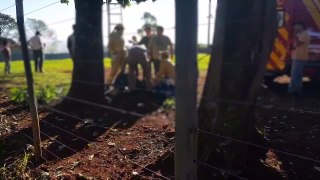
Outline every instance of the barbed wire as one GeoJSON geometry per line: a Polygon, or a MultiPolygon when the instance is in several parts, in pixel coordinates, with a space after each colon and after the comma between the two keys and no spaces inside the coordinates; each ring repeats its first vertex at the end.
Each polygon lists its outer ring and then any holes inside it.
{"type": "Polygon", "coordinates": [[[131,163],[137,166],[138,166],[143,169],[147,171],[160,177],[167,180],[171,180],[171,179],[162,175],[161,174],[150,169],[145,167],[145,166],[140,165],[140,164],[129,159],[124,156],[125,159],[131,163]]]}
{"type": "MultiPolygon", "coordinates": [[[[260,148],[267,150],[272,150],[279,153],[294,157],[310,161],[318,163],[320,163],[320,161],[299,155],[294,154],[279,150],[255,144],[241,140],[236,139],[225,136],[220,135],[213,133],[212,133],[198,129],[196,130],[199,132],[204,133],[218,137],[233,141],[244,144],[260,148]]],[[[143,166],[129,159],[127,159],[129,162],[136,165],[165,179],[170,179],[168,178],[143,166]]],[[[235,174],[232,174],[227,171],[220,169],[211,165],[206,164],[198,161],[201,165],[205,165],[208,167],[225,172],[226,173],[235,176],[235,174]]],[[[80,102],[96,106],[101,107],[101,106],[101,104],[98,104],[85,101],[80,101],[80,102]]],[[[119,108],[117,108],[117,111],[121,112],[125,112],[125,110],[123,109],[119,110],[119,108]]],[[[57,142],[63,145],[66,145],[58,141],[57,142]]],[[[43,134],[49,137],[49,136],[42,132],[41,133],[43,134]]],[[[73,152],[77,152],[78,151],[72,150],[73,152]]],[[[70,148],[66,147],[69,149],[73,149],[69,147],[70,148]]],[[[110,107],[108,107],[106,108],[110,109],[110,107]]],[[[102,106],[103,108],[104,107],[106,106],[102,106]]],[[[243,177],[238,176],[241,178],[243,177]]]]}
{"type": "Polygon", "coordinates": [[[314,111],[305,110],[301,109],[291,108],[280,107],[269,104],[261,104],[249,102],[244,101],[240,101],[227,99],[223,99],[219,98],[217,99],[205,96],[199,95],[198,95],[199,97],[204,99],[207,100],[214,102],[222,102],[231,104],[235,104],[247,106],[259,107],[267,110],[274,109],[280,110],[283,111],[294,112],[307,114],[320,115],[320,112],[314,111]]]}
{"type": "MultiPolygon", "coordinates": [[[[45,148],[43,150],[47,151],[47,152],[57,158],[57,159],[62,160],[61,158],[52,152],[45,148]]],[[[33,139],[29,136],[21,131],[22,136],[23,135],[34,143],[33,139]]],[[[43,158],[48,164],[49,161],[45,158],[43,156],[40,158],[43,158]]]]}
{"type": "Polygon", "coordinates": [[[242,177],[236,174],[226,170],[224,170],[220,168],[216,167],[212,165],[210,165],[206,163],[200,161],[196,161],[197,163],[198,164],[212,169],[220,171],[224,174],[224,173],[230,175],[239,179],[246,180],[248,179],[243,177],[242,177]]]}
{"type": "Polygon", "coordinates": [[[128,114],[133,116],[140,117],[140,118],[145,116],[145,115],[138,113],[130,111],[129,111],[119,108],[114,107],[101,104],[80,99],[71,97],[66,97],[63,99],[66,99],[77,102],[84,104],[90,105],[92,106],[101,108],[114,111],[124,114],[128,114]]]}
{"type": "MultiPolygon", "coordinates": [[[[250,106],[262,108],[267,110],[274,109],[280,110],[283,111],[294,112],[307,114],[320,115],[320,112],[307,110],[302,109],[292,108],[280,107],[269,104],[262,104],[250,102],[234,100],[228,99],[214,98],[198,94],[197,97],[201,99],[201,98],[212,102],[222,102],[232,104],[236,104],[246,106],[250,106]]],[[[151,90],[135,87],[134,89],[137,90],[146,92],[155,93],[166,95],[169,93],[167,91],[151,90]]],[[[88,81],[76,80],[74,80],[74,82],[82,84],[87,84],[99,86],[103,85],[107,85],[104,83],[96,83],[88,81]]],[[[113,87],[120,88],[124,88],[128,86],[115,86],[113,87]]],[[[115,111],[121,112],[121,110],[119,109],[112,109],[115,111]]],[[[146,115],[138,114],[134,114],[140,116],[144,116],[146,115]]],[[[111,108],[113,107],[108,107],[108,106],[106,107],[111,108]]],[[[200,85],[202,84],[197,84],[200,85]]]]}
{"type": "MultiPolygon", "coordinates": [[[[62,131],[67,133],[84,141],[88,143],[91,143],[91,141],[90,141],[72,133],[55,125],[44,120],[41,120],[41,122],[44,122],[62,131]]],[[[124,156],[126,160],[127,160],[131,163],[140,167],[141,168],[142,168],[154,174],[156,174],[156,175],[165,179],[169,179],[170,180],[169,178],[165,177],[160,174],[149,169],[143,166],[138,163],[126,158],[125,156],[124,156]]],[[[92,124],[96,125],[96,124],[91,122],[90,124],[92,124]]],[[[69,113],[63,113],[64,115],[69,113]]],[[[56,112],[55,110],[54,112],[56,112]]],[[[71,116],[73,116],[72,114],[71,116]]],[[[83,118],[82,120],[84,120],[83,118]]],[[[107,129],[106,127],[105,129],[107,129]]]]}
{"type": "MultiPolygon", "coordinates": [[[[46,121],[47,120],[42,120],[40,121],[46,123],[55,128],[67,133],[84,141],[88,143],[90,143],[92,142],[79,136],[55,125],[46,121]]],[[[131,163],[136,165],[143,169],[148,171],[154,174],[155,174],[160,177],[165,179],[169,179],[170,180],[170,178],[168,178],[154,171],[150,170],[150,169],[143,166],[138,163],[126,158],[124,159],[128,160],[131,163]]],[[[64,115],[68,114],[69,116],[74,117],[74,116],[68,113],[61,113],[64,115]]],[[[62,145],[66,145],[63,143],[58,141],[56,141],[62,145]]],[[[53,112],[56,112],[56,110],[51,108],[47,108],[53,110],[53,112]]],[[[49,135],[44,134],[46,133],[40,132],[43,134],[49,137],[49,135]]],[[[67,146],[65,146],[69,149],[73,149],[69,147],[67,146]]],[[[79,119],[83,121],[85,120],[83,119],[77,118],[79,119]]],[[[90,124],[96,124],[94,123],[90,122],[92,123],[90,124]]],[[[123,111],[125,111],[124,108],[123,111]]],[[[75,151],[77,150],[72,150],[75,151]]],[[[107,129],[106,127],[105,129],[107,129]]]]}
{"type": "MultiPolygon", "coordinates": [[[[61,128],[55,125],[44,120],[39,121],[42,122],[44,122],[58,129],[82,140],[88,143],[90,143],[92,142],[79,136],[75,134],[61,128]]],[[[78,152],[65,144],[55,139],[54,141],[55,141],[60,144],[64,146],[69,149],[75,153],[78,153],[83,155],[81,156],[86,156],[79,152],[78,152]]],[[[42,149],[46,151],[50,154],[55,157],[59,160],[63,160],[59,156],[54,153],[46,148],[42,149]]],[[[33,142],[33,139],[25,133],[21,132],[23,135],[33,142]]],[[[111,173],[112,176],[116,175],[115,176],[121,179],[125,179],[117,174],[111,173]]],[[[46,136],[50,139],[52,137],[42,132],[41,133],[46,136]]],[[[42,156],[43,159],[48,163],[49,161],[42,156]]]]}
{"type": "MultiPolygon", "coordinates": [[[[73,153],[78,154],[78,152],[81,156],[85,157],[86,156],[82,153],[78,151],[77,151],[63,143],[55,139],[52,141],[54,141],[60,144],[73,152],[73,153]]],[[[115,173],[109,173],[113,176],[114,175],[121,179],[125,179],[124,178],[115,173]]],[[[47,138],[51,139],[51,136],[50,136],[45,133],[41,131],[40,133],[47,137],[47,138]]]]}
{"type": "MultiPolygon", "coordinates": [[[[42,107],[48,110],[56,113],[62,115],[70,117],[76,119],[81,120],[79,121],[85,122],[86,120],[87,119],[83,119],[78,117],[66,112],[64,112],[60,110],[47,106],[44,106],[46,107],[42,107]]],[[[91,124],[101,128],[105,130],[108,130],[109,127],[102,126],[96,123],[92,122],[89,123],[91,124]]]]}
{"type": "Polygon", "coordinates": [[[43,122],[53,127],[55,127],[55,128],[60,130],[75,137],[84,141],[87,143],[91,143],[92,142],[79,136],[73,133],[69,132],[69,131],[59,127],[53,124],[48,122],[49,121],[43,120],[40,121],[43,122]]]}
{"type": "Polygon", "coordinates": [[[263,146],[253,143],[242,140],[237,139],[230,137],[207,131],[199,129],[196,129],[197,132],[221,138],[232,141],[243,144],[251,146],[262,149],[267,150],[271,150],[275,152],[289,156],[290,156],[305,160],[320,164],[320,160],[318,160],[303,156],[299,155],[284,151],[268,147],[263,146]]]}
{"type": "MultiPolygon", "coordinates": [[[[206,133],[212,135],[235,141],[245,144],[261,148],[268,150],[271,149],[276,152],[292,156],[307,160],[315,162],[320,163],[320,161],[319,160],[315,160],[310,158],[295,154],[271,148],[265,147],[259,145],[244,141],[235,139],[225,136],[220,135],[197,129],[198,132],[206,133]]],[[[131,115],[137,116],[137,113],[133,113],[129,111],[123,110],[125,109],[117,108],[113,107],[95,103],[89,101],[81,100],[76,98],[72,98],[66,97],[66,99],[70,99],[75,101],[90,105],[107,109],[123,113],[123,114],[125,113],[131,115]]],[[[138,114],[139,117],[143,117],[146,115],[138,114]]],[[[298,112],[301,112],[301,110],[298,110],[298,112]]],[[[250,103],[245,103],[246,105],[250,103]]],[[[311,112],[314,113],[316,112],[311,112]]],[[[146,91],[148,91],[147,89],[146,91]]],[[[286,110],[288,110],[287,108],[286,110]]],[[[318,112],[317,114],[319,114],[318,112]]]]}

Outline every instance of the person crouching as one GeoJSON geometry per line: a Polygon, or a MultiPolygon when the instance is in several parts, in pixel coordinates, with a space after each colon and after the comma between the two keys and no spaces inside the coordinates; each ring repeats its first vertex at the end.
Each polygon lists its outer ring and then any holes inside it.
{"type": "Polygon", "coordinates": [[[159,72],[156,75],[156,76],[153,81],[156,86],[160,83],[164,81],[170,81],[174,86],[176,77],[175,72],[175,65],[170,61],[169,56],[169,52],[165,51],[161,51],[160,54],[161,59],[160,64],[159,72]]]}
{"type": "Polygon", "coordinates": [[[151,69],[149,61],[147,56],[147,52],[146,48],[140,45],[134,45],[133,47],[129,49],[127,58],[127,62],[129,66],[129,75],[128,80],[129,88],[130,90],[134,90],[136,88],[137,70],[137,66],[139,65],[142,67],[143,71],[143,77],[146,82],[147,89],[151,89],[151,69]]]}

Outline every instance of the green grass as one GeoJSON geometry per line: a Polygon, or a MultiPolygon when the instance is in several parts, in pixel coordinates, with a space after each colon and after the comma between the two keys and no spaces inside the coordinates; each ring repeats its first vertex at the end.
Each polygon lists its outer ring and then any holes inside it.
{"type": "MultiPolygon", "coordinates": [[[[60,60],[48,60],[44,62],[44,73],[34,73],[34,65],[32,61],[31,63],[33,74],[36,89],[41,87],[50,86],[59,86],[68,87],[71,81],[72,69],[73,67],[71,59],[64,59],[60,60]]],[[[7,89],[21,87],[21,88],[26,87],[26,81],[23,61],[13,61],[11,64],[11,74],[4,76],[4,64],[2,61],[0,64],[0,83],[2,88],[7,89]]],[[[105,67],[108,68],[110,67],[110,61],[105,58],[105,67]]]]}
{"type": "MultiPolygon", "coordinates": [[[[43,89],[50,86],[50,87],[63,88],[63,94],[66,94],[69,88],[71,80],[72,70],[73,65],[71,59],[64,59],[60,60],[48,60],[44,62],[44,67],[45,73],[33,73],[35,85],[35,89],[38,90],[43,89]]],[[[14,88],[22,88],[22,89],[26,88],[26,80],[24,72],[24,68],[23,61],[13,61],[11,64],[11,74],[4,77],[4,63],[0,61],[0,86],[2,90],[9,91],[14,88]]],[[[200,72],[206,71],[208,67],[210,56],[203,54],[198,54],[198,65],[200,72]]],[[[109,59],[105,59],[105,68],[110,68],[111,64],[109,59]]],[[[33,62],[31,62],[32,69],[34,70],[33,62]]]]}

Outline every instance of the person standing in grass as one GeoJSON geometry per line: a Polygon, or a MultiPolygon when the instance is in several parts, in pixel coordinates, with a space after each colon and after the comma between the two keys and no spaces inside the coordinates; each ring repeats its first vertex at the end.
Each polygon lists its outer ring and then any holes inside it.
{"type": "Polygon", "coordinates": [[[148,45],[149,54],[151,59],[151,62],[153,62],[154,68],[154,72],[156,75],[159,71],[160,67],[160,63],[161,57],[159,53],[161,51],[165,51],[169,50],[170,51],[170,55],[171,61],[173,58],[173,53],[174,55],[173,49],[173,45],[169,37],[164,35],[163,36],[164,29],[162,26],[158,26],[156,29],[157,31],[157,35],[153,37],[152,37],[148,45]]]}
{"type": "Polygon", "coordinates": [[[45,45],[44,43],[43,45],[41,38],[40,39],[41,33],[38,31],[37,30],[35,36],[32,37],[28,42],[31,47],[33,51],[33,55],[35,63],[35,71],[38,72],[43,72],[43,63],[44,59],[43,48],[45,45]]]}
{"type": "Polygon", "coordinates": [[[2,51],[1,51],[4,57],[5,65],[4,74],[7,75],[11,73],[10,60],[11,62],[11,50],[9,45],[8,40],[4,39],[6,40],[3,40],[2,45],[2,51]]]}

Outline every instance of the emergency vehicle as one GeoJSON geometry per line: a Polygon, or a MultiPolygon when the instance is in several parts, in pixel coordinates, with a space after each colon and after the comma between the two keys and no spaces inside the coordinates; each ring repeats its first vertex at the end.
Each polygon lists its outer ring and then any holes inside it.
{"type": "Polygon", "coordinates": [[[290,48],[293,42],[293,22],[303,22],[306,26],[308,32],[311,38],[311,42],[309,48],[309,60],[306,66],[305,72],[305,76],[307,76],[314,80],[315,79],[320,82],[320,16],[320,0],[277,0],[278,20],[278,33],[274,45],[273,49],[271,53],[267,67],[268,72],[277,72],[281,73],[286,72],[286,73],[290,72],[291,54],[290,48]]]}

